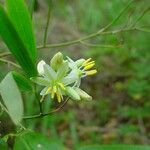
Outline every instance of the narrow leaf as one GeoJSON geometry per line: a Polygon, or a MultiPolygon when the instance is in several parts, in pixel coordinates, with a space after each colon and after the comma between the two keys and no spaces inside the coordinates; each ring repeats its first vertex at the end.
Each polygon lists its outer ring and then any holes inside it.
{"type": "Polygon", "coordinates": [[[14,78],[18,86],[21,91],[32,91],[33,88],[32,85],[31,81],[26,77],[21,74],[14,71],[11,73],[13,74],[13,78],[14,78]]]}
{"type": "Polygon", "coordinates": [[[24,0],[6,0],[6,6],[7,12],[10,18],[10,19],[15,27],[15,28],[23,42],[26,47],[29,54],[29,55],[34,63],[35,63],[37,55],[37,51],[35,43],[34,34],[33,36],[32,22],[31,17],[30,15],[27,7],[24,0]]]}
{"type": "Polygon", "coordinates": [[[16,125],[21,121],[23,114],[23,104],[21,94],[13,77],[12,73],[8,73],[5,78],[4,78],[0,84],[0,93],[2,97],[4,103],[8,111],[8,113],[12,120],[16,125]]]}
{"type": "Polygon", "coordinates": [[[25,72],[29,77],[34,76],[36,76],[37,72],[34,64],[30,57],[26,48],[15,29],[13,25],[9,19],[5,11],[1,5],[0,6],[0,34],[2,38],[8,47],[9,49],[15,57],[18,62],[25,72]]]}
{"type": "Polygon", "coordinates": [[[27,1],[28,3],[28,8],[30,13],[31,19],[34,11],[36,0],[29,0],[27,1]]]}

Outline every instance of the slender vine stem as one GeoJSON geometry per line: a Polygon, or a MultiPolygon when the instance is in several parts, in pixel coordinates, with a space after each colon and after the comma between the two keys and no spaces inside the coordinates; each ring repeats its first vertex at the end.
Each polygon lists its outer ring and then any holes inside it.
{"type": "Polygon", "coordinates": [[[139,16],[133,24],[132,26],[135,26],[143,17],[149,10],[150,12],[150,6],[146,8],[141,14],[140,16],[139,14],[139,16]]]}
{"type": "Polygon", "coordinates": [[[20,69],[21,67],[15,63],[9,60],[8,60],[1,58],[0,57],[0,61],[6,63],[10,64],[15,67],[20,69]]]}
{"type": "Polygon", "coordinates": [[[124,32],[136,30],[138,31],[147,32],[149,33],[150,31],[148,30],[135,27],[131,28],[129,28],[119,29],[118,30],[103,32],[105,31],[99,32],[99,31],[86,36],[78,39],[76,40],[74,40],[67,42],[55,44],[48,44],[44,46],[42,45],[37,47],[38,49],[51,48],[63,47],[73,45],[80,43],[82,43],[82,41],[88,40],[96,37],[100,35],[103,35],[116,34],[120,32],[124,32]]]}
{"type": "MultiPolygon", "coordinates": [[[[35,88],[35,97],[37,100],[39,105],[40,113],[40,114],[44,114],[43,113],[42,103],[40,98],[37,92],[36,84],[34,88],[35,88]]],[[[43,100],[43,97],[42,98],[43,100]]]]}
{"type": "Polygon", "coordinates": [[[47,45],[46,44],[47,39],[48,29],[50,21],[51,11],[51,6],[49,5],[47,19],[46,26],[44,34],[43,46],[47,45]]]}
{"type": "Polygon", "coordinates": [[[8,56],[12,53],[8,52],[3,52],[1,53],[0,54],[0,58],[3,57],[8,56]]]}
{"type": "Polygon", "coordinates": [[[24,120],[28,119],[41,118],[52,114],[59,111],[64,107],[67,102],[68,102],[69,98],[67,98],[62,104],[62,105],[55,109],[50,111],[47,113],[41,113],[36,115],[28,116],[23,117],[24,120]]]}
{"type": "Polygon", "coordinates": [[[116,23],[123,14],[129,7],[133,2],[135,0],[130,0],[132,1],[129,1],[127,5],[125,5],[127,6],[123,8],[114,20],[113,19],[111,23],[110,21],[110,23],[100,30],[98,31],[100,32],[105,31],[110,27],[116,23]]]}

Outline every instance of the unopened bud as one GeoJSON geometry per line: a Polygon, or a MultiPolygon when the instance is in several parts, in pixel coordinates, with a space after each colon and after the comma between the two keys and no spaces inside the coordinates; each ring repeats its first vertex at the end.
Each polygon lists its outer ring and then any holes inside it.
{"type": "Polygon", "coordinates": [[[63,61],[63,54],[59,52],[57,53],[56,53],[53,57],[50,62],[51,67],[52,67],[56,72],[61,65],[62,65],[63,61]]]}
{"type": "Polygon", "coordinates": [[[66,87],[66,92],[69,97],[73,100],[81,100],[80,97],[76,91],[71,87],[66,87]]]}
{"type": "Polygon", "coordinates": [[[92,97],[85,92],[79,88],[76,87],[74,88],[77,93],[78,93],[81,99],[82,100],[91,101],[92,99],[92,97]]]}
{"type": "Polygon", "coordinates": [[[38,63],[37,68],[39,75],[43,75],[44,73],[44,66],[46,63],[42,60],[38,63]]]}

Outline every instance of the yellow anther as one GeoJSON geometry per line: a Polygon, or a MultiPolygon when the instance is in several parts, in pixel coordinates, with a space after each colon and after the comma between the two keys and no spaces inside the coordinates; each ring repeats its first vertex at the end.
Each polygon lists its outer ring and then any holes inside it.
{"type": "Polygon", "coordinates": [[[58,84],[64,91],[65,89],[65,88],[64,84],[63,84],[59,82],[58,84]]]}
{"type": "Polygon", "coordinates": [[[51,92],[52,89],[53,88],[49,87],[46,92],[47,95],[49,92],[51,92]]]}
{"type": "Polygon", "coordinates": [[[57,92],[56,94],[58,102],[60,103],[61,101],[61,95],[57,92]]]}
{"type": "Polygon", "coordinates": [[[51,98],[53,99],[55,95],[55,94],[57,91],[57,89],[55,85],[51,91],[51,98]]]}
{"type": "Polygon", "coordinates": [[[90,62],[92,58],[88,58],[90,59],[85,60],[83,64],[83,66],[89,62],[90,62]]]}
{"type": "Polygon", "coordinates": [[[88,71],[84,72],[87,74],[85,75],[90,75],[88,76],[93,75],[97,73],[97,70],[95,69],[93,70],[88,71]]]}
{"type": "Polygon", "coordinates": [[[91,69],[95,64],[96,63],[92,63],[90,64],[85,66],[84,69],[85,70],[91,69]]]}
{"type": "Polygon", "coordinates": [[[55,95],[54,91],[52,89],[51,96],[52,100],[53,99],[55,95]]]}
{"type": "Polygon", "coordinates": [[[95,65],[95,61],[91,61],[85,64],[87,65],[84,66],[89,65],[94,63],[95,65]]]}
{"type": "Polygon", "coordinates": [[[55,85],[53,88],[54,93],[58,92],[57,91],[57,89],[55,85]]]}

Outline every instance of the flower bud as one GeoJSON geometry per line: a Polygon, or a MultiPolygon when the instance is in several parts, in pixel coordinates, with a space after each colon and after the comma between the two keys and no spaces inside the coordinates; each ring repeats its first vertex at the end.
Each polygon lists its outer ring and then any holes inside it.
{"type": "Polygon", "coordinates": [[[51,58],[50,64],[52,68],[53,68],[56,72],[61,65],[62,65],[63,61],[63,54],[59,52],[57,53],[56,53],[52,59],[51,58]]]}
{"type": "Polygon", "coordinates": [[[37,68],[39,75],[43,75],[44,73],[44,66],[46,63],[42,60],[38,63],[37,68]]]}
{"type": "Polygon", "coordinates": [[[67,88],[66,86],[66,94],[73,100],[80,100],[80,96],[78,94],[73,88],[68,86],[67,88]]]}
{"type": "Polygon", "coordinates": [[[82,100],[91,101],[92,99],[92,97],[85,92],[79,88],[76,87],[74,88],[76,92],[77,92],[81,99],[82,100]]]}

